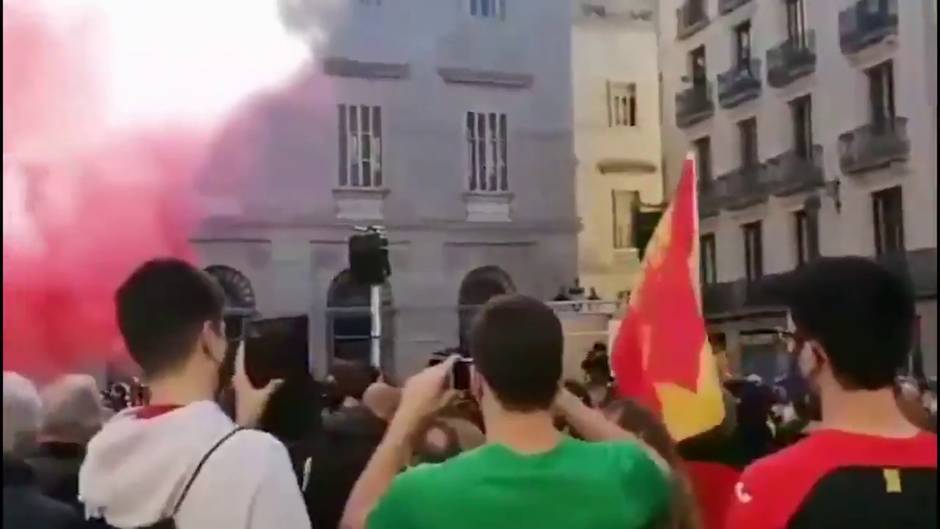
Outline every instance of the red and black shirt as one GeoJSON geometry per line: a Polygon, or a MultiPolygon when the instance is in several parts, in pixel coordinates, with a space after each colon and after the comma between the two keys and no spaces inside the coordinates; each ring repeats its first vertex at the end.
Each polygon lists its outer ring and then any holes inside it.
{"type": "Polygon", "coordinates": [[[937,436],[925,433],[906,439],[894,439],[822,429],[793,446],[750,466],[736,485],[726,525],[727,529],[805,529],[810,528],[849,529],[924,529],[937,527],[937,436]]]}

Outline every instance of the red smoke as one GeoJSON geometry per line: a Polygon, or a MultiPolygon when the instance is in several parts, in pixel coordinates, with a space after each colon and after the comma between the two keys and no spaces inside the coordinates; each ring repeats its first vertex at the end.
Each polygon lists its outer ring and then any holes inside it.
{"type": "MultiPolygon", "coordinates": [[[[143,261],[159,256],[195,257],[188,241],[199,218],[193,205],[193,181],[204,161],[211,136],[207,133],[221,116],[202,116],[189,122],[182,115],[160,116],[159,126],[136,117],[133,93],[116,93],[113,79],[133,80],[136,76],[114,70],[113,32],[104,13],[85,5],[67,12],[50,10],[51,2],[5,0],[3,4],[3,212],[3,368],[43,376],[89,367],[124,358],[114,316],[113,294],[117,286],[143,261]]],[[[153,100],[164,87],[141,87],[141,99],[153,100]]],[[[172,28],[164,27],[161,33],[172,39],[172,28]]],[[[202,83],[226,83],[215,76],[202,83]]],[[[144,55],[138,68],[146,67],[148,58],[144,55]]]]}

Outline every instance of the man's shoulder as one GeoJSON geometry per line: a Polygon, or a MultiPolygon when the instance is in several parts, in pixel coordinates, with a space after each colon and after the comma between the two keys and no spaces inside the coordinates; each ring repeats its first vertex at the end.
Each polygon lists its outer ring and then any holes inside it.
{"type": "Polygon", "coordinates": [[[292,470],[290,457],[286,447],[272,435],[262,431],[251,429],[243,429],[234,433],[220,445],[216,449],[215,453],[210,457],[208,463],[212,463],[215,468],[224,467],[229,472],[252,474],[259,476],[266,474],[273,468],[292,470]]]}
{"type": "Polygon", "coordinates": [[[825,457],[832,457],[827,448],[830,444],[825,437],[811,435],[797,442],[790,446],[757,460],[746,467],[742,473],[742,482],[762,481],[775,482],[784,476],[792,475],[795,469],[811,469],[825,464],[825,457]]]}
{"type": "Polygon", "coordinates": [[[638,472],[650,472],[654,470],[659,474],[665,475],[665,468],[661,468],[661,464],[666,465],[657,454],[641,445],[638,441],[630,440],[618,440],[599,442],[587,442],[572,439],[569,443],[573,448],[579,459],[592,460],[597,464],[616,471],[631,474],[638,472]]]}

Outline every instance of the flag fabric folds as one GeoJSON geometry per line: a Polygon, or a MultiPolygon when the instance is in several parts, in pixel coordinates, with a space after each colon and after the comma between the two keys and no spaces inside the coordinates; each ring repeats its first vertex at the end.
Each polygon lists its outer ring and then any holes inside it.
{"type": "Polygon", "coordinates": [[[699,280],[699,256],[697,187],[695,161],[691,154],[686,158],[676,192],[647,246],[640,277],[631,296],[627,313],[619,329],[612,352],[612,367],[621,396],[633,398],[660,414],[673,437],[679,441],[706,431],[721,423],[724,417],[721,389],[714,358],[708,339],[703,316],[699,280]]]}

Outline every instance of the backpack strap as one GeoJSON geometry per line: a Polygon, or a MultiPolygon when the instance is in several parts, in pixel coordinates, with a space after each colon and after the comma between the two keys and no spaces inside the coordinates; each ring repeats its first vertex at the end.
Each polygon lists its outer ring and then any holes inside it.
{"type": "Polygon", "coordinates": [[[184,488],[174,507],[170,518],[175,517],[179,510],[191,487],[205,464],[212,454],[226,441],[239,431],[245,429],[241,427],[237,427],[225,435],[219,440],[203,455],[189,479],[184,488]]]}

